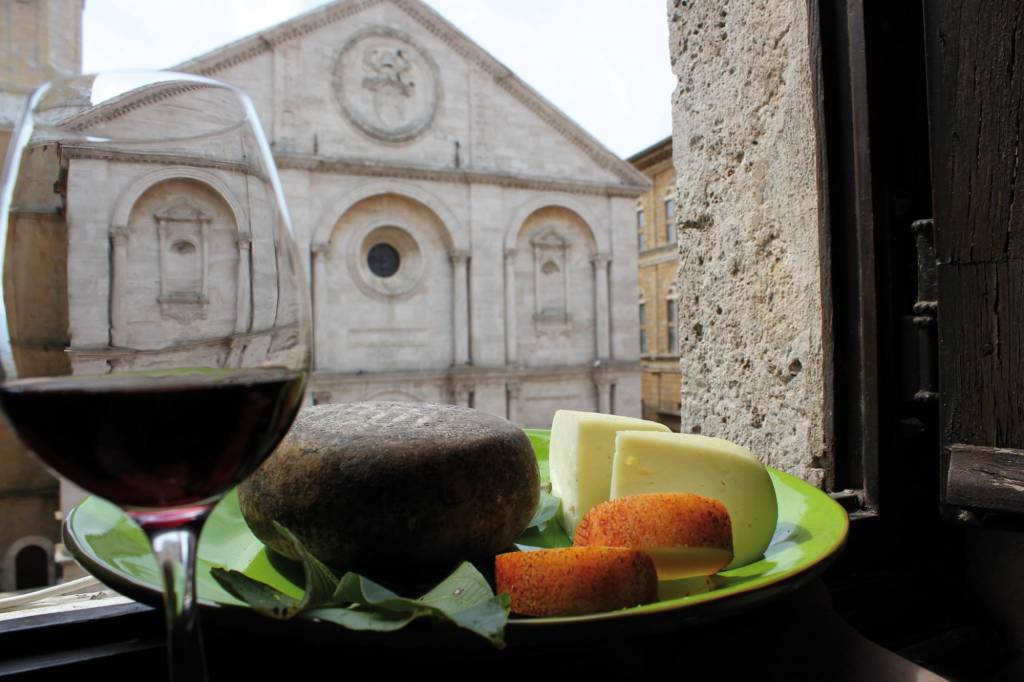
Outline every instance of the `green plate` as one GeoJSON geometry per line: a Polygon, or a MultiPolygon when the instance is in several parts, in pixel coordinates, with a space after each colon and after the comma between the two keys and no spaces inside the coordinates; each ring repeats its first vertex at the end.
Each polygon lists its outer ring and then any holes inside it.
{"type": "MultiPolygon", "coordinates": [[[[509,626],[509,642],[528,641],[527,631],[542,630],[547,638],[552,631],[592,631],[603,624],[648,624],[657,629],[664,625],[690,624],[729,615],[797,588],[819,574],[843,544],[848,530],[847,512],[823,492],[788,474],[769,468],[778,499],[779,517],[775,535],[762,560],[720,573],[708,581],[701,579],[661,583],[661,600],[651,604],[607,613],[561,618],[511,618],[509,626]]],[[[145,536],[121,510],[100,498],[89,497],[70,513],[62,529],[66,546],[84,567],[116,591],[143,602],[158,606],[161,598],[159,576],[145,536]]],[[[277,570],[269,560],[264,545],[251,534],[240,513],[234,491],[222,500],[208,519],[199,544],[197,577],[199,599],[208,610],[231,612],[256,619],[243,604],[222,589],[210,575],[210,567],[221,566],[237,570],[297,597],[303,588],[277,570]]],[[[548,431],[527,430],[538,458],[543,481],[547,482],[548,431]]],[[[523,536],[523,544],[556,546],[566,543],[562,532],[523,536]]],[[[323,622],[320,628],[342,633],[340,626],[323,622]]]]}

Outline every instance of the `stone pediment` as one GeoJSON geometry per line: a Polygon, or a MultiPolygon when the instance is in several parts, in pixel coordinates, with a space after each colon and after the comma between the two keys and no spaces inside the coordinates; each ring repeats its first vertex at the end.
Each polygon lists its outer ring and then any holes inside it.
{"type": "Polygon", "coordinates": [[[536,247],[551,249],[565,249],[567,245],[567,241],[554,230],[550,228],[542,232],[531,239],[531,244],[536,247]]]}
{"type": "Polygon", "coordinates": [[[157,221],[168,222],[192,222],[197,223],[210,221],[212,218],[186,200],[182,199],[155,213],[154,216],[157,221]]]}
{"type": "MultiPolygon", "coordinates": [[[[180,64],[174,70],[234,81],[246,62],[274,54],[275,61],[301,41],[314,38],[315,32],[335,30],[363,12],[366,20],[357,36],[339,45],[333,73],[322,74],[333,86],[333,93],[349,121],[368,137],[390,143],[410,141],[430,126],[436,110],[452,109],[439,101],[448,95],[431,82],[439,76],[430,54],[421,43],[441,44],[487,77],[487,87],[513,101],[507,105],[494,100],[499,110],[509,107],[527,110],[547,124],[553,143],[580,157],[580,164],[594,166],[592,177],[613,177],[620,187],[643,191],[650,183],[643,174],[616,156],[503,65],[420,0],[339,0],[180,64]],[[401,12],[403,25],[416,28],[409,36],[380,25],[382,14],[401,12]],[[363,99],[351,96],[357,92],[363,99]]],[[[303,110],[278,112],[282,121],[304,115],[303,110]]],[[[277,151],[305,153],[300,146],[290,147],[286,139],[277,151]]],[[[497,118],[494,123],[477,121],[477,126],[494,125],[496,130],[502,128],[497,118]]],[[[325,154],[324,135],[320,135],[320,155],[325,154]]],[[[306,132],[311,127],[306,123],[295,128],[306,132]]],[[[444,156],[460,154],[457,150],[444,152],[444,156]]],[[[308,144],[308,140],[295,141],[295,145],[308,144]]],[[[308,72],[302,78],[314,77],[308,72]]]]}

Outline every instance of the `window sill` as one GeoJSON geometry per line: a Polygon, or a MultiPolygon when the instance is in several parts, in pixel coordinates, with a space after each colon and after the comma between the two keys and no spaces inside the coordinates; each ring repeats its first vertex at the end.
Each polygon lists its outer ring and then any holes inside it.
{"type": "Polygon", "coordinates": [[[57,597],[30,604],[20,609],[0,613],[0,666],[0,677],[24,675],[69,677],[74,673],[96,671],[111,675],[134,662],[142,663],[147,670],[160,671],[164,664],[164,638],[162,613],[109,591],[104,591],[57,597]]]}
{"type": "Polygon", "coordinates": [[[5,632],[14,621],[58,614],[85,613],[96,609],[134,604],[134,601],[109,590],[91,591],[42,599],[24,605],[0,612],[0,632],[5,632]]]}
{"type": "Polygon", "coordinates": [[[678,242],[673,242],[643,249],[638,252],[640,256],[656,255],[675,252],[678,246],[678,242]]]}
{"type": "Polygon", "coordinates": [[[679,361],[681,356],[677,355],[661,354],[655,354],[649,353],[647,354],[641,354],[641,359],[651,361],[679,361]]]}

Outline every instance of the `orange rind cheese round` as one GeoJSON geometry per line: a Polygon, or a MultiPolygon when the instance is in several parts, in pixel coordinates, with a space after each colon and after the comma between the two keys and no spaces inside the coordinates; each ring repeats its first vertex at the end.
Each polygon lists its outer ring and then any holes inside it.
{"type": "Polygon", "coordinates": [[[511,596],[511,612],[533,616],[573,616],[615,610],[655,601],[657,597],[657,574],[650,556],[636,550],[608,547],[573,547],[501,554],[495,557],[495,573],[497,592],[506,592],[511,596]]]}
{"type": "Polygon", "coordinates": [[[733,549],[730,517],[723,503],[715,499],[688,493],[652,493],[613,499],[592,508],[584,517],[577,528],[573,545],[583,547],[621,547],[640,550],[652,555],[660,580],[671,580],[716,573],[730,563],[733,557],[733,549]]]}

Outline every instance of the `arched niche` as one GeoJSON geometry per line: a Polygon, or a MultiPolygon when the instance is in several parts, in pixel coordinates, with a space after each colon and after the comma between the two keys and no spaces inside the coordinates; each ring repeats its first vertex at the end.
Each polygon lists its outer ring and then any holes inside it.
{"type": "Polygon", "coordinates": [[[455,281],[453,260],[459,252],[448,224],[428,205],[410,196],[387,193],[364,197],[331,221],[330,231],[322,231],[313,252],[313,291],[317,367],[338,371],[438,370],[448,368],[453,362],[455,330],[453,295],[455,281]]]}
{"type": "Polygon", "coordinates": [[[113,259],[111,310],[113,345],[140,350],[158,350],[232,336],[242,325],[248,311],[247,301],[249,290],[248,253],[242,254],[242,246],[248,249],[248,234],[239,239],[238,206],[233,207],[216,188],[192,177],[165,177],[139,193],[126,215],[115,216],[124,222],[112,231],[113,259]]]}
{"type": "Polygon", "coordinates": [[[143,175],[136,179],[123,190],[114,204],[110,221],[113,230],[127,226],[130,212],[143,194],[156,184],[169,180],[193,180],[206,186],[219,195],[231,211],[235,225],[248,225],[248,215],[239,201],[224,179],[214,172],[187,166],[170,166],[143,175]]]}
{"type": "Polygon", "coordinates": [[[528,219],[542,209],[559,208],[573,214],[590,234],[590,238],[595,246],[595,251],[603,253],[610,253],[611,249],[606,228],[584,205],[570,197],[555,195],[550,196],[540,195],[532,198],[517,208],[506,228],[503,247],[507,250],[516,248],[519,235],[524,225],[528,219]]]}
{"type": "Polygon", "coordinates": [[[545,206],[535,210],[524,219],[519,228],[513,248],[508,252],[514,254],[515,324],[519,356],[527,365],[546,366],[585,363],[595,358],[595,283],[593,259],[597,253],[594,233],[579,214],[562,206],[545,206]]]}

